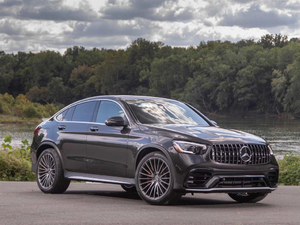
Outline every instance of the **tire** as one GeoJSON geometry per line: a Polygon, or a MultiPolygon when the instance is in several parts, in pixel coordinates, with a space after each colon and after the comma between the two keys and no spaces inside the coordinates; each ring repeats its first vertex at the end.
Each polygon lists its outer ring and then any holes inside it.
{"type": "Polygon", "coordinates": [[[62,193],[66,191],[69,186],[70,182],[70,180],[69,180],[64,177],[64,173],[62,164],[59,156],[57,152],[53,149],[48,149],[44,150],[39,157],[37,163],[37,168],[36,175],[37,183],[41,191],[45,193],[62,193]]]}
{"type": "Polygon", "coordinates": [[[172,204],[179,200],[182,194],[178,193],[173,190],[174,176],[171,165],[169,161],[162,153],[158,152],[152,152],[145,156],[139,163],[136,172],[135,176],[136,188],[139,195],[143,200],[150,204],[157,205],[172,204]]]}
{"type": "Polygon", "coordinates": [[[135,185],[129,185],[123,184],[125,185],[121,185],[121,186],[126,192],[133,193],[137,192],[135,185]]]}
{"type": "Polygon", "coordinates": [[[260,201],[264,199],[268,194],[269,193],[229,193],[228,195],[234,200],[241,203],[255,203],[260,201]]]}

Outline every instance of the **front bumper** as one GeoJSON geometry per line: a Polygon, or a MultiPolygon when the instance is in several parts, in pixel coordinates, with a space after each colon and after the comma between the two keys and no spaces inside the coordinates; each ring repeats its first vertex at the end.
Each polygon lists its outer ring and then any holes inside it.
{"type": "Polygon", "coordinates": [[[248,164],[244,165],[215,163],[207,154],[203,156],[188,154],[173,154],[173,160],[176,174],[175,177],[174,189],[184,192],[216,193],[230,193],[245,192],[249,193],[260,192],[264,192],[268,193],[277,189],[278,183],[278,176],[279,172],[278,165],[274,156],[272,155],[270,163],[255,165],[248,164]]]}
{"type": "Polygon", "coordinates": [[[185,189],[186,194],[187,193],[239,193],[243,192],[250,193],[261,193],[261,192],[265,193],[269,193],[272,191],[276,190],[278,188],[271,188],[265,187],[263,188],[219,188],[201,189],[189,189],[191,188],[185,189]]]}

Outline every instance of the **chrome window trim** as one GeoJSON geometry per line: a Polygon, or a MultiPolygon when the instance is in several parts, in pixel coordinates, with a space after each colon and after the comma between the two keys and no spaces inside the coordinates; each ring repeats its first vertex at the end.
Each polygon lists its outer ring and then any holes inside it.
{"type": "Polygon", "coordinates": [[[129,124],[130,127],[131,125],[131,121],[130,121],[126,111],[122,105],[118,102],[114,100],[110,99],[92,99],[94,100],[89,100],[75,104],[73,105],[72,103],[71,105],[66,107],[62,109],[53,116],[53,117],[56,122],[67,123],[73,122],[80,123],[88,124],[92,123],[94,124],[105,125],[105,123],[99,123],[91,121],[90,122],[82,121],[58,121],[56,118],[56,116],[60,114],[62,112],[66,110],[76,106],[80,104],[82,104],[93,101],[110,101],[115,103],[119,105],[124,112],[124,114],[129,124]]]}

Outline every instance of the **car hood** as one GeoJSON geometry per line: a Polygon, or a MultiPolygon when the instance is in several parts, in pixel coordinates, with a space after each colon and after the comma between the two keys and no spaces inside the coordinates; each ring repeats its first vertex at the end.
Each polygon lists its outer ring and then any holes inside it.
{"type": "MultiPolygon", "coordinates": [[[[230,129],[225,129],[213,126],[205,127],[200,126],[182,125],[155,125],[153,126],[165,132],[170,132],[180,134],[177,138],[181,138],[180,136],[188,136],[194,138],[198,138],[209,142],[213,144],[217,144],[222,143],[222,144],[237,143],[235,144],[241,143],[262,144],[267,143],[263,139],[254,135],[244,132],[236,130],[230,129]]],[[[176,138],[175,134],[174,139],[176,138]]]]}

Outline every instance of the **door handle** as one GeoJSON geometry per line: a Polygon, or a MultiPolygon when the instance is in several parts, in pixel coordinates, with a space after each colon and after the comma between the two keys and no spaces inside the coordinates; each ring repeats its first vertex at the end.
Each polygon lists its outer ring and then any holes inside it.
{"type": "Polygon", "coordinates": [[[91,129],[89,130],[94,131],[98,131],[100,129],[96,126],[93,126],[89,128],[91,129]]]}
{"type": "Polygon", "coordinates": [[[61,125],[59,126],[58,127],[59,130],[63,130],[67,127],[65,125],[61,125]]]}

